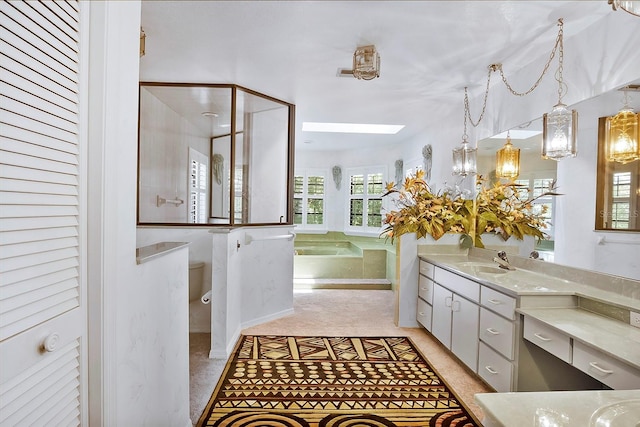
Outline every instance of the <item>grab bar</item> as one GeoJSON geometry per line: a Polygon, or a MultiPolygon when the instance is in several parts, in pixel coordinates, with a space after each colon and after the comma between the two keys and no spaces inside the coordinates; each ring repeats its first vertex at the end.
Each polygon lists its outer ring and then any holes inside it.
{"type": "Polygon", "coordinates": [[[282,239],[292,240],[297,235],[294,233],[290,232],[289,234],[283,235],[279,235],[263,237],[256,238],[248,234],[245,235],[245,244],[247,245],[254,241],[276,240],[284,240],[282,239]]]}
{"type": "Polygon", "coordinates": [[[184,200],[176,198],[177,199],[167,199],[157,195],[157,199],[156,202],[158,208],[164,204],[172,204],[176,206],[178,206],[184,203],[184,200]]]}

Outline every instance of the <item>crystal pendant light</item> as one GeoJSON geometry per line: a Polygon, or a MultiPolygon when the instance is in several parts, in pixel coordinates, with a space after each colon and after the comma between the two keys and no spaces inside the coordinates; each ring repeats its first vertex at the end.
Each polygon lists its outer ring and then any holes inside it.
{"type": "Polygon", "coordinates": [[[374,45],[369,45],[367,46],[358,47],[354,53],[353,60],[353,76],[358,79],[367,80],[371,80],[380,76],[380,57],[374,45]]]}
{"type": "Polygon", "coordinates": [[[628,104],[628,95],[626,89],[624,92],[624,107],[615,116],[606,118],[606,129],[605,131],[607,160],[625,164],[640,159],[640,128],[639,124],[640,118],[640,114],[635,114],[628,104]]]}
{"type": "Polygon", "coordinates": [[[577,112],[574,110],[569,110],[566,105],[562,103],[562,98],[564,87],[562,76],[563,66],[563,35],[562,20],[559,20],[560,29],[558,34],[559,46],[559,63],[557,72],[558,90],[558,102],[553,108],[551,112],[543,114],[543,134],[542,157],[546,159],[560,160],[566,157],[575,157],[577,152],[576,146],[577,132],[577,112]]]}
{"type": "Polygon", "coordinates": [[[460,148],[453,149],[453,175],[465,176],[477,173],[477,148],[469,148],[468,138],[466,132],[466,115],[465,118],[465,130],[460,148]]]}
{"type": "Polygon", "coordinates": [[[636,16],[640,16],[640,1],[634,0],[608,0],[608,4],[612,5],[613,10],[621,9],[631,14],[636,16]]]}
{"type": "Polygon", "coordinates": [[[507,139],[505,144],[496,154],[496,176],[500,178],[514,179],[519,176],[520,166],[520,149],[513,146],[511,140],[509,133],[507,133],[507,139]]]}
{"type": "Polygon", "coordinates": [[[465,86],[464,118],[464,130],[461,145],[459,148],[453,149],[452,153],[453,159],[453,169],[452,174],[465,177],[469,175],[477,173],[477,148],[469,148],[469,145],[467,131],[467,118],[469,114],[467,89],[465,86]]]}

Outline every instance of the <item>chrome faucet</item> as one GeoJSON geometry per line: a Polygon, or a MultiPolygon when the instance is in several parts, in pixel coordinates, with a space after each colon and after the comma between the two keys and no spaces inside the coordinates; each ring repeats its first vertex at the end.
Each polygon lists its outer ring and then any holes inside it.
{"type": "Polygon", "coordinates": [[[505,251],[500,251],[496,254],[498,255],[493,260],[497,263],[498,263],[499,267],[508,270],[515,270],[515,268],[510,265],[507,255],[505,251]]]}

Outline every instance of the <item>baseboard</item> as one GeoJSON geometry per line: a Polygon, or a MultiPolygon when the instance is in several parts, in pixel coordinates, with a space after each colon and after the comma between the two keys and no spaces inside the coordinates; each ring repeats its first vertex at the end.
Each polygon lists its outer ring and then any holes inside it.
{"type": "Polygon", "coordinates": [[[342,289],[375,290],[388,290],[392,289],[392,283],[387,279],[361,279],[339,278],[323,278],[321,279],[294,279],[294,289],[342,289]]]}
{"type": "Polygon", "coordinates": [[[186,423],[185,427],[192,427],[196,424],[195,423],[194,424],[190,418],[189,417],[187,424],[186,423]]]}
{"type": "Polygon", "coordinates": [[[278,319],[295,313],[294,312],[293,307],[270,315],[261,317],[262,318],[253,319],[247,322],[242,323],[241,328],[244,329],[260,324],[270,321],[278,319]]]}

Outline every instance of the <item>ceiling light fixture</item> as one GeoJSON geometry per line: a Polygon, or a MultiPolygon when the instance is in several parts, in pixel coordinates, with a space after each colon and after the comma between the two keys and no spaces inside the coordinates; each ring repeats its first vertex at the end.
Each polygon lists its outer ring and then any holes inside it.
{"type": "Polygon", "coordinates": [[[511,138],[508,131],[505,145],[496,152],[496,176],[500,178],[515,179],[519,176],[520,166],[520,149],[513,146],[511,142],[511,138]]]}
{"type": "Polygon", "coordinates": [[[633,15],[640,17],[640,1],[624,0],[608,0],[608,4],[610,4],[614,11],[620,9],[621,9],[633,15]]]}
{"type": "Polygon", "coordinates": [[[623,89],[624,93],[624,107],[615,116],[606,118],[605,132],[607,157],[608,160],[618,162],[624,164],[640,159],[640,114],[634,113],[629,104],[628,90],[631,88],[627,87],[623,89]]]}
{"type": "Polygon", "coordinates": [[[358,79],[367,80],[371,80],[380,76],[380,57],[374,45],[357,47],[353,56],[353,76],[358,79]]]}
{"type": "Polygon", "coordinates": [[[578,115],[576,110],[569,110],[566,105],[562,103],[562,96],[566,89],[562,76],[563,70],[563,20],[559,18],[558,23],[560,28],[554,49],[559,51],[559,62],[556,77],[558,84],[558,103],[553,107],[551,112],[543,114],[543,132],[542,155],[544,159],[560,160],[567,157],[575,157],[577,153],[577,123],[578,115]]]}
{"type": "Polygon", "coordinates": [[[305,122],[304,122],[303,121],[302,131],[315,132],[351,133],[374,134],[397,134],[405,125],[372,124],[342,123],[305,122]]]}

